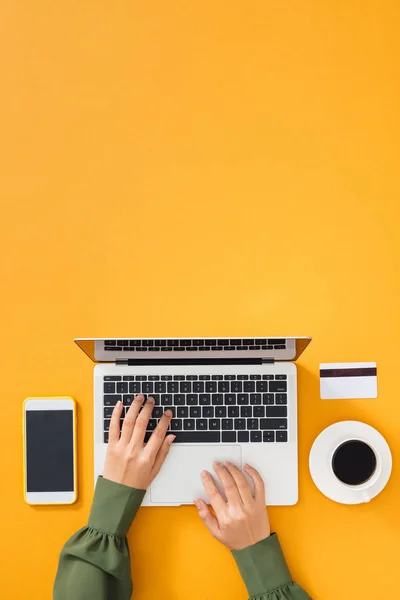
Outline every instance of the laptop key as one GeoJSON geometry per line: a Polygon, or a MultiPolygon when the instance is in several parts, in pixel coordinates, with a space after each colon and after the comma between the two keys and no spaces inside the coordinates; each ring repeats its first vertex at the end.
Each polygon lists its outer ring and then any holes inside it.
{"type": "Polygon", "coordinates": [[[255,394],[250,394],[250,404],[253,405],[260,405],[261,403],[262,398],[261,394],[257,393],[255,394]]]}
{"type": "Polygon", "coordinates": [[[141,391],[141,385],[140,383],[135,381],[136,382],[129,382],[129,393],[135,395],[140,393],[141,391]]]}
{"type": "Polygon", "coordinates": [[[210,394],[200,394],[199,397],[199,404],[203,406],[206,405],[210,405],[211,403],[211,398],[210,394]]]}
{"type": "Polygon", "coordinates": [[[182,431],[174,432],[176,437],[173,443],[219,443],[221,440],[221,435],[219,431],[182,431]]]}
{"type": "Polygon", "coordinates": [[[184,419],[183,424],[184,430],[189,431],[191,431],[195,430],[195,419],[184,419]]]}
{"type": "Polygon", "coordinates": [[[249,395],[247,394],[238,394],[237,397],[237,404],[240,405],[245,405],[249,404],[249,395]]]}
{"type": "Polygon", "coordinates": [[[174,375],[173,378],[174,381],[183,381],[185,380],[185,376],[183,375],[174,375]]]}
{"type": "Polygon", "coordinates": [[[261,442],[262,440],[262,435],[261,431],[251,431],[250,434],[250,441],[253,442],[261,442]]]}
{"type": "Polygon", "coordinates": [[[253,381],[246,381],[245,380],[243,390],[244,388],[244,392],[255,392],[255,382],[253,381]]]}
{"type": "Polygon", "coordinates": [[[221,422],[219,418],[209,419],[209,429],[212,430],[220,430],[221,428],[221,422]]]}
{"type": "Polygon", "coordinates": [[[149,382],[143,382],[142,385],[142,393],[148,394],[152,394],[154,391],[154,386],[153,382],[151,382],[147,381],[149,382]]]}
{"type": "Polygon", "coordinates": [[[116,403],[120,400],[122,400],[122,396],[120,395],[104,395],[104,406],[115,406],[116,403]]]}
{"type": "Polygon", "coordinates": [[[217,392],[217,382],[215,381],[207,381],[205,387],[205,391],[208,393],[213,393],[217,392]]]}
{"type": "Polygon", "coordinates": [[[190,417],[193,418],[201,418],[202,413],[201,411],[201,407],[199,406],[193,406],[195,407],[190,407],[190,417]]]}
{"type": "Polygon", "coordinates": [[[196,430],[198,430],[203,431],[208,429],[208,420],[206,419],[196,419],[196,430]]]}
{"type": "Polygon", "coordinates": [[[202,409],[202,414],[203,418],[213,418],[214,416],[214,408],[211,406],[204,406],[202,409]]]}
{"type": "Polygon", "coordinates": [[[206,381],[211,379],[211,376],[209,375],[200,375],[199,378],[199,380],[206,381]]]}
{"type": "Polygon", "coordinates": [[[288,425],[287,420],[288,419],[280,418],[282,419],[274,418],[266,418],[264,419],[260,419],[260,429],[265,430],[263,429],[270,430],[277,430],[281,429],[286,430],[288,425]]]}
{"type": "Polygon", "coordinates": [[[219,418],[222,418],[226,417],[227,413],[227,408],[224,406],[216,406],[215,411],[215,416],[219,418]]]}
{"type": "Polygon", "coordinates": [[[178,382],[174,381],[167,383],[167,392],[170,393],[177,394],[179,391],[179,386],[178,382]]]}
{"type": "Polygon", "coordinates": [[[223,378],[223,376],[221,375],[212,375],[212,380],[217,381],[222,380],[223,378]]]}
{"type": "Polygon", "coordinates": [[[228,406],[236,405],[236,395],[234,394],[225,394],[224,399],[224,403],[227,407],[228,406]]]}
{"type": "Polygon", "coordinates": [[[253,411],[253,416],[257,418],[264,417],[265,417],[265,407],[263,406],[254,406],[253,411]]]}
{"type": "Polygon", "coordinates": [[[132,403],[134,400],[134,395],[124,395],[123,398],[123,402],[124,406],[125,406],[129,407],[132,403]]]}
{"type": "Polygon", "coordinates": [[[194,393],[200,393],[198,394],[204,393],[204,382],[201,381],[197,381],[193,383],[193,388],[192,388],[194,393]]]}
{"type": "Polygon", "coordinates": [[[186,376],[186,380],[191,381],[197,381],[198,379],[198,375],[195,375],[191,374],[186,376]]]}
{"type": "Polygon", "coordinates": [[[270,393],[266,393],[268,394],[263,394],[263,404],[265,405],[269,405],[274,404],[274,395],[270,393]]]}
{"type": "Polygon", "coordinates": [[[187,381],[183,381],[185,382],[180,382],[180,393],[191,393],[192,389],[191,386],[192,386],[191,382],[187,381]]]}
{"type": "Polygon", "coordinates": [[[227,374],[229,375],[224,375],[224,379],[227,380],[235,380],[236,378],[236,376],[235,375],[231,375],[227,374]]]}
{"type": "Polygon", "coordinates": [[[184,406],[186,403],[184,394],[175,394],[174,397],[174,405],[177,406],[184,406]]]}
{"type": "Polygon", "coordinates": [[[278,393],[277,395],[276,393],[276,404],[287,404],[287,394],[282,393],[278,393]]]}
{"type": "Polygon", "coordinates": [[[160,382],[155,382],[154,389],[155,392],[158,393],[166,393],[167,388],[165,382],[159,381],[160,382]]]}
{"type": "Polygon", "coordinates": [[[274,375],[270,374],[264,374],[262,377],[263,380],[272,380],[274,379],[274,375]]]}
{"type": "Polygon", "coordinates": [[[213,394],[212,397],[212,404],[215,405],[223,405],[224,403],[224,399],[223,394],[213,394]]]}
{"type": "Polygon", "coordinates": [[[115,393],[115,383],[113,382],[104,382],[104,393],[113,394],[115,393]]]}
{"type": "Polygon", "coordinates": [[[287,375],[285,374],[276,374],[275,377],[276,380],[287,380],[287,375]]]}
{"type": "Polygon", "coordinates": [[[271,381],[269,384],[269,392],[276,392],[274,393],[281,392],[287,392],[287,382],[285,381],[271,381]]]}
{"type": "Polygon", "coordinates": [[[250,375],[250,380],[261,380],[261,375],[257,374],[254,374],[250,375]]]}
{"type": "Polygon", "coordinates": [[[246,429],[246,420],[242,418],[238,418],[240,419],[234,419],[234,426],[235,430],[242,430],[246,429]]]}
{"type": "Polygon", "coordinates": [[[104,381],[121,381],[122,377],[120,376],[104,376],[104,381]]]}
{"type": "Polygon", "coordinates": [[[266,413],[266,417],[287,417],[287,407],[285,406],[267,406],[265,409],[266,413]]]}
{"type": "Polygon", "coordinates": [[[161,418],[164,412],[164,409],[160,406],[155,406],[153,409],[152,413],[152,417],[157,418],[161,418]]]}
{"type": "Polygon", "coordinates": [[[186,397],[186,404],[189,406],[198,405],[198,395],[196,394],[188,394],[186,397]]]}
{"type": "Polygon", "coordinates": [[[149,419],[149,421],[147,425],[147,431],[152,431],[156,428],[157,424],[157,420],[153,418],[151,419],[149,419]]]}
{"type": "Polygon", "coordinates": [[[172,406],[173,404],[173,398],[171,394],[162,394],[161,397],[161,405],[166,406],[172,406]]]}
{"type": "Polygon", "coordinates": [[[118,382],[116,388],[117,386],[117,393],[122,394],[128,393],[128,383],[126,382],[118,382]]]}
{"type": "Polygon", "coordinates": [[[222,419],[222,430],[232,430],[234,422],[233,419],[226,418],[228,419],[222,419]]]}
{"type": "Polygon", "coordinates": [[[268,392],[268,382],[266,381],[257,381],[256,384],[256,391],[259,392],[268,392]]]}
{"type": "Polygon", "coordinates": [[[228,393],[230,390],[230,386],[229,381],[219,381],[218,384],[218,392],[221,393],[228,393]]]}
{"type": "Polygon", "coordinates": [[[276,441],[279,442],[287,442],[288,440],[288,438],[287,431],[277,431],[276,434],[276,441]]]}
{"type": "Polygon", "coordinates": [[[241,393],[243,389],[243,386],[241,381],[234,381],[232,382],[231,383],[231,389],[230,391],[234,393],[241,393]]]}
{"type": "Polygon", "coordinates": [[[108,443],[109,434],[108,431],[106,432],[104,432],[104,443],[108,443]]]}
{"type": "Polygon", "coordinates": [[[114,408],[114,406],[105,406],[104,409],[104,417],[107,418],[111,418],[114,408]]]}
{"type": "Polygon", "coordinates": [[[240,410],[240,416],[245,418],[253,416],[252,415],[252,407],[248,406],[242,406],[240,410]]]}
{"type": "Polygon", "coordinates": [[[189,410],[187,406],[183,407],[179,406],[176,410],[178,419],[179,418],[187,418],[189,415],[189,410]]]}
{"type": "Polygon", "coordinates": [[[171,431],[182,430],[183,426],[183,424],[182,419],[173,419],[171,422],[171,431]]]}
{"type": "Polygon", "coordinates": [[[235,443],[236,441],[236,432],[234,431],[223,431],[222,434],[222,442],[226,442],[235,443]]]}
{"type": "Polygon", "coordinates": [[[247,429],[250,430],[255,430],[259,429],[259,420],[256,418],[248,418],[247,421],[247,429]]]}
{"type": "Polygon", "coordinates": [[[235,417],[239,417],[239,407],[237,406],[229,406],[228,409],[228,417],[235,418],[235,417]]]}
{"type": "Polygon", "coordinates": [[[275,442],[275,432],[273,431],[265,431],[264,429],[263,434],[263,442],[269,442],[267,443],[275,442]]]}
{"type": "Polygon", "coordinates": [[[109,431],[110,423],[111,420],[109,419],[105,419],[104,422],[104,431],[109,431]]]}
{"type": "Polygon", "coordinates": [[[238,442],[249,442],[249,432],[247,431],[238,431],[238,442]]]}

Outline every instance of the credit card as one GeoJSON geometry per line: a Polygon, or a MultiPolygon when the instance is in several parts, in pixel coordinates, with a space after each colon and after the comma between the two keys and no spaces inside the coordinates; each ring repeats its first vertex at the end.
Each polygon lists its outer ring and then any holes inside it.
{"type": "Polygon", "coordinates": [[[375,362],[360,362],[352,363],[349,362],[345,363],[320,363],[320,391],[321,399],[348,399],[377,398],[378,393],[377,388],[377,366],[375,362]]]}

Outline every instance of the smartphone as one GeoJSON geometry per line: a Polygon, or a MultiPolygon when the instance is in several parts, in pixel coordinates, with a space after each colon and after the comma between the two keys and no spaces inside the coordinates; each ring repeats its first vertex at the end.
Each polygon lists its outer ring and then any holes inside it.
{"type": "Polygon", "coordinates": [[[27,398],[24,403],[23,414],[24,464],[24,491],[25,501],[29,504],[73,504],[77,498],[76,439],[76,405],[74,400],[68,396],[59,398],[27,398]]]}

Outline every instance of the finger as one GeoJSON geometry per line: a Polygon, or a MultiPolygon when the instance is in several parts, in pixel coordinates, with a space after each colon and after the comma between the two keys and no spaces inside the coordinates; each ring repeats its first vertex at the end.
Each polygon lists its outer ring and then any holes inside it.
{"type": "Polygon", "coordinates": [[[146,446],[145,453],[149,455],[155,456],[159,451],[165,439],[168,427],[171,421],[173,415],[171,410],[166,410],[162,416],[157,426],[153,432],[146,446]]]}
{"type": "Polygon", "coordinates": [[[164,440],[159,450],[154,463],[152,471],[152,476],[153,478],[157,475],[161,468],[170,450],[170,448],[176,436],[174,435],[168,435],[164,440]]]}
{"type": "Polygon", "coordinates": [[[230,504],[233,506],[241,506],[242,502],[240,494],[238,488],[234,479],[227,469],[223,464],[215,461],[213,467],[221,482],[228,502],[230,504]]]}
{"type": "Polygon", "coordinates": [[[131,439],[137,417],[142,406],[143,405],[144,397],[141,393],[135,397],[134,401],[127,412],[124,421],[121,434],[121,443],[128,444],[131,439]]]}
{"type": "Polygon", "coordinates": [[[146,431],[148,424],[154,405],[154,399],[149,396],[137,418],[136,421],[131,439],[131,444],[134,445],[139,443],[143,444],[146,431]]]}
{"type": "Polygon", "coordinates": [[[244,504],[248,504],[254,501],[254,500],[249,483],[246,478],[240,470],[240,469],[230,462],[226,462],[225,465],[228,471],[235,481],[242,501],[244,504]]]}
{"type": "Polygon", "coordinates": [[[251,478],[254,484],[254,496],[256,501],[262,501],[265,505],[265,487],[264,482],[260,475],[258,471],[249,465],[245,463],[244,467],[246,471],[251,478]]]}
{"type": "Polygon", "coordinates": [[[215,516],[211,512],[208,506],[203,500],[199,499],[195,499],[194,503],[198,511],[199,516],[207,528],[214,537],[219,538],[220,534],[219,524],[215,516]]]}
{"type": "Polygon", "coordinates": [[[227,505],[216,486],[216,485],[212,476],[209,472],[205,470],[201,472],[201,476],[204,488],[212,506],[218,517],[223,514],[226,509],[227,505]]]}
{"type": "Polygon", "coordinates": [[[113,410],[109,430],[109,444],[113,444],[119,441],[120,435],[120,421],[123,408],[123,405],[121,401],[118,401],[113,410]]]}

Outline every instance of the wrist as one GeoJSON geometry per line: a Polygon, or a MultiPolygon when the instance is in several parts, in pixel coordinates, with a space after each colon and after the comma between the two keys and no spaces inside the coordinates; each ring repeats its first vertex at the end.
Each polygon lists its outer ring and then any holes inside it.
{"type": "Polygon", "coordinates": [[[272,534],[260,541],[243,549],[231,551],[234,557],[244,582],[251,597],[256,597],[265,595],[278,588],[291,583],[292,579],[276,534],[272,534]]]}
{"type": "Polygon", "coordinates": [[[97,481],[93,502],[88,523],[89,527],[105,533],[122,536],[126,535],[145,495],[145,490],[139,490],[113,481],[107,478],[99,477],[97,481]]]}

